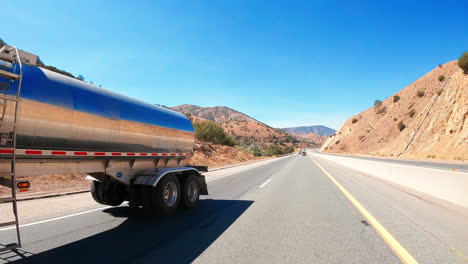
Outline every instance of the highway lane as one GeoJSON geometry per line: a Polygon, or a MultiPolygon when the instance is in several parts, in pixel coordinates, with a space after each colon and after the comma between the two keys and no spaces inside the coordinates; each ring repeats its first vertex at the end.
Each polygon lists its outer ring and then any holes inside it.
{"type": "MultiPolygon", "coordinates": [[[[20,251],[28,257],[20,259],[19,263],[80,263],[87,262],[130,263],[156,263],[170,261],[176,263],[248,263],[399,263],[399,259],[382,238],[327,176],[309,157],[294,155],[208,182],[210,196],[203,198],[200,208],[189,211],[182,211],[172,219],[151,219],[124,206],[97,211],[23,228],[24,248],[20,251]]],[[[401,244],[419,263],[466,263],[464,257],[468,255],[468,234],[466,228],[468,213],[462,209],[411,195],[395,186],[355,172],[350,172],[345,168],[326,160],[316,158],[317,162],[340,182],[401,244]]],[[[12,241],[11,232],[0,232],[0,241],[12,241]]],[[[21,257],[9,255],[0,255],[0,263],[21,257]]]]}
{"type": "Polygon", "coordinates": [[[374,161],[378,161],[397,164],[407,165],[421,167],[438,169],[449,170],[454,170],[462,172],[468,172],[468,164],[466,164],[455,162],[446,162],[422,161],[405,159],[401,159],[378,157],[374,157],[354,155],[350,155],[331,153],[327,153],[318,151],[318,149],[313,149],[312,152],[319,153],[325,155],[333,155],[346,157],[350,157],[354,158],[374,161]]]}

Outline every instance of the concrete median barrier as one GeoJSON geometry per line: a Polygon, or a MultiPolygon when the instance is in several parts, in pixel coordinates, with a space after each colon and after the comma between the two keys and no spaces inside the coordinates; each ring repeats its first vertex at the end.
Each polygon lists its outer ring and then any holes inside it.
{"type": "Polygon", "coordinates": [[[468,173],[448,170],[428,168],[390,163],[382,161],[375,161],[339,156],[314,153],[308,152],[313,157],[317,157],[325,159],[364,173],[380,178],[434,197],[468,209],[468,173]]]}

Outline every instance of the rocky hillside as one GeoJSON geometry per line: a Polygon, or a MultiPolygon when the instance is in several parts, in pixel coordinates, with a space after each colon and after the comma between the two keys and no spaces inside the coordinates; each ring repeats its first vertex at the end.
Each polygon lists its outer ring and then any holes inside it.
{"type": "Polygon", "coordinates": [[[193,155],[188,162],[193,165],[206,165],[210,168],[240,163],[252,160],[262,159],[258,157],[255,157],[247,151],[233,147],[221,145],[212,144],[204,142],[195,142],[193,155]]]}
{"type": "Polygon", "coordinates": [[[368,109],[348,119],[338,132],[327,140],[322,149],[331,152],[371,154],[385,156],[398,156],[410,158],[430,158],[445,159],[468,160],[468,76],[457,65],[455,60],[437,67],[396,94],[368,109]]]}
{"type": "Polygon", "coordinates": [[[191,115],[191,116],[205,119],[216,122],[224,128],[226,132],[232,135],[243,144],[250,144],[255,143],[259,145],[264,145],[273,143],[292,142],[293,140],[290,135],[279,129],[276,129],[254,119],[254,118],[232,109],[224,106],[208,107],[201,107],[193,105],[189,105],[188,104],[176,106],[171,108],[177,111],[191,115]]]}
{"type": "Polygon", "coordinates": [[[202,107],[194,105],[186,104],[182,104],[184,105],[179,105],[171,108],[177,111],[184,113],[188,113],[194,116],[200,117],[205,119],[219,123],[230,121],[257,121],[249,116],[233,109],[224,106],[206,107],[202,107]]]}
{"type": "Polygon", "coordinates": [[[301,134],[308,134],[313,133],[320,136],[329,136],[335,133],[337,131],[335,130],[327,127],[325,126],[318,125],[314,126],[308,126],[292,127],[284,128],[282,129],[290,133],[301,134]]]}

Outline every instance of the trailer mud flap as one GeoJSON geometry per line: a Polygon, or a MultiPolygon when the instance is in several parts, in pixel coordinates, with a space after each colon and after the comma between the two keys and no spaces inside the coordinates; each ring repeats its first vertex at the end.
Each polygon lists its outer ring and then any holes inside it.
{"type": "Polygon", "coordinates": [[[208,190],[205,178],[205,176],[201,175],[200,176],[196,176],[195,178],[197,182],[200,189],[200,195],[208,195],[208,190]]]}

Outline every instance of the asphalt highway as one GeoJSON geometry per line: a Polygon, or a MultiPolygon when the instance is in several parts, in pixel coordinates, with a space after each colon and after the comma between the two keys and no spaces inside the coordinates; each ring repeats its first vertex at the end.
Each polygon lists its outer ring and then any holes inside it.
{"type": "MultiPolygon", "coordinates": [[[[167,219],[149,218],[139,211],[132,210],[125,206],[92,210],[61,218],[33,223],[22,228],[23,248],[15,252],[0,253],[0,263],[16,262],[21,263],[252,263],[400,263],[411,259],[420,263],[468,263],[468,210],[425,197],[421,197],[372,177],[349,171],[345,167],[317,157],[293,155],[209,180],[208,185],[210,195],[203,197],[199,208],[188,211],[181,211],[174,217],[167,219]]],[[[0,244],[14,239],[12,230],[0,230],[0,244]]]]}

